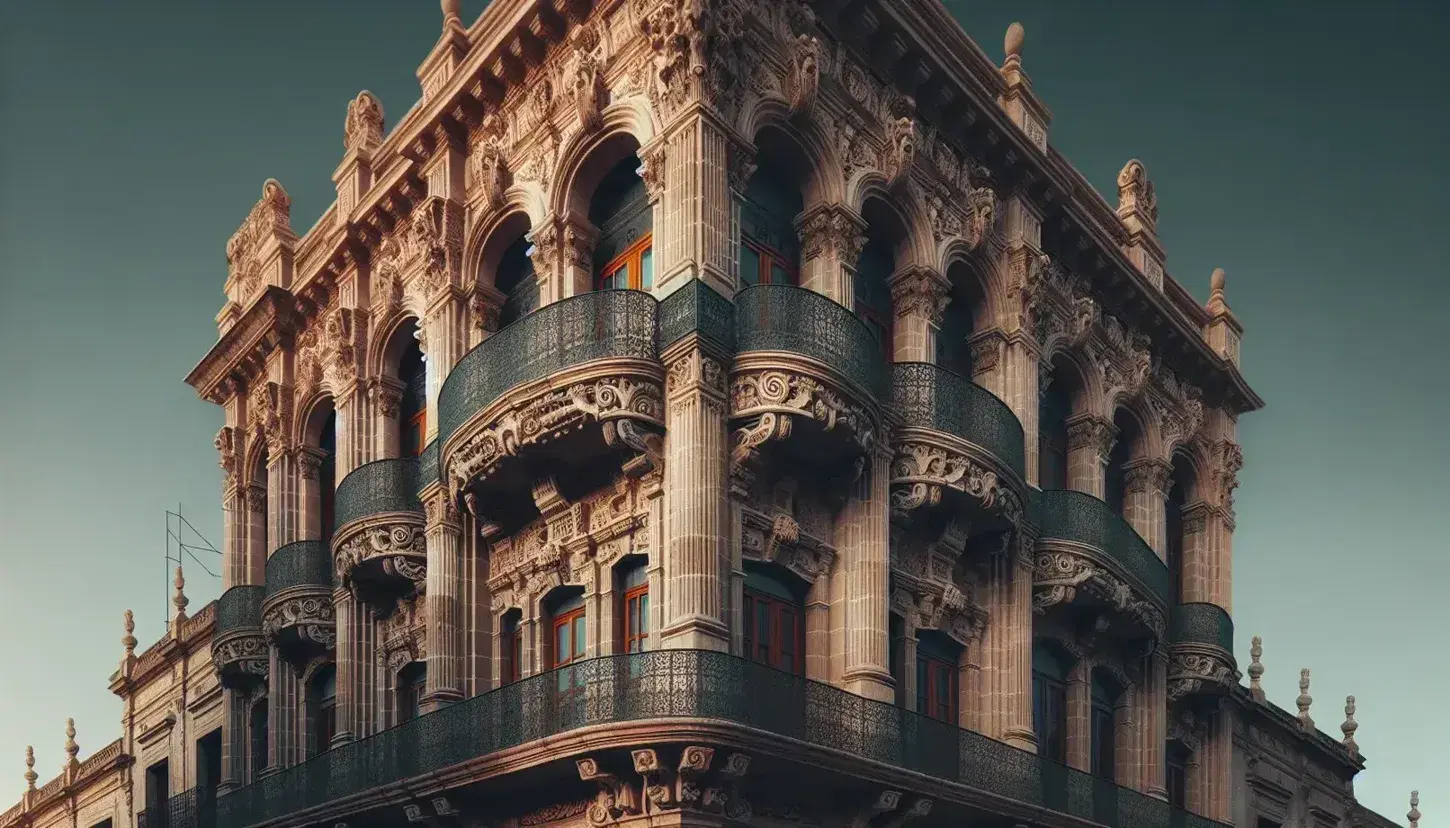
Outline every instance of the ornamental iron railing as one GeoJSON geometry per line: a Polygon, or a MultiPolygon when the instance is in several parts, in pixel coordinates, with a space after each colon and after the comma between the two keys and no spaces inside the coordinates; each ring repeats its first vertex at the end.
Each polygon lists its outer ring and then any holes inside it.
{"type": "Polygon", "coordinates": [[[660,302],[659,313],[659,335],[661,351],[693,332],[729,355],[735,348],[734,305],[699,279],[692,279],[660,302]]]}
{"type": "Polygon", "coordinates": [[[465,421],[516,386],[538,380],[568,368],[599,359],[625,357],[658,360],[656,332],[657,301],[647,293],[631,290],[604,290],[578,295],[544,306],[491,335],[459,360],[445,381],[438,395],[438,444],[445,442],[465,421]]]}
{"type": "Polygon", "coordinates": [[[239,585],[227,589],[218,600],[214,635],[218,637],[232,632],[250,630],[260,631],[265,588],[257,585],[239,585]]]}
{"type": "Polygon", "coordinates": [[[924,428],[954,435],[985,449],[1020,477],[1025,477],[1025,446],[1022,426],[1013,411],[994,394],[951,371],[930,363],[899,362],[892,365],[892,404],[903,425],[924,428]]]}
{"type": "Polygon", "coordinates": [[[1234,624],[1226,609],[1214,604],[1203,602],[1191,602],[1178,605],[1172,608],[1170,619],[1170,641],[1174,643],[1194,643],[1216,646],[1232,654],[1234,642],[1234,624]]]}
{"type": "Polygon", "coordinates": [[[418,466],[417,475],[417,481],[419,489],[419,493],[431,483],[439,481],[439,441],[435,439],[426,446],[417,459],[418,466]]]}
{"type": "Polygon", "coordinates": [[[735,295],[736,338],[738,351],[784,351],[810,357],[820,361],[848,380],[858,383],[878,400],[885,400],[890,389],[886,362],[877,341],[863,322],[850,310],[821,294],[807,289],[786,285],[763,284],[747,287],[735,295]]]}
{"type": "Polygon", "coordinates": [[[1124,518],[1101,500],[1088,494],[1070,490],[1044,490],[1032,494],[1030,511],[1042,537],[1077,542],[1103,551],[1121,570],[1120,574],[1132,581],[1166,610],[1169,602],[1169,575],[1166,565],[1124,518]]]}
{"type": "Polygon", "coordinates": [[[267,560],[265,576],[266,582],[266,597],[270,598],[289,588],[304,586],[320,586],[331,587],[333,583],[332,559],[327,544],[319,540],[304,540],[285,545],[276,550],[267,560]]]}
{"type": "Polygon", "coordinates": [[[1165,802],[1076,771],[982,735],[724,653],[689,650],[666,650],[594,659],[524,679],[327,752],[223,796],[217,804],[217,828],[243,828],[451,767],[502,750],[588,726],[656,719],[686,718],[724,721],[942,779],[1117,828],[1223,828],[1221,823],[1174,809],[1165,802]]]}
{"type": "Polygon", "coordinates": [[[139,812],[136,820],[137,828],[213,828],[216,823],[216,796],[213,791],[201,788],[194,788],[170,798],[165,804],[139,812]]]}
{"type": "Polygon", "coordinates": [[[336,488],[334,527],[339,530],[348,524],[369,516],[393,512],[422,512],[423,508],[419,498],[419,457],[409,457],[374,461],[357,467],[344,478],[336,488]]]}

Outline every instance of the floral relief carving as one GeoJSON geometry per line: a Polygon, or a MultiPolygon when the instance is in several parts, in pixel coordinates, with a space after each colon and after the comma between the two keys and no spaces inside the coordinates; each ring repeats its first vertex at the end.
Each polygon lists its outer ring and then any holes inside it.
{"type": "Polygon", "coordinates": [[[608,93],[604,78],[604,69],[601,59],[592,46],[588,46],[582,43],[576,48],[573,93],[576,111],[582,128],[587,135],[596,132],[603,124],[602,112],[608,93]]]}
{"type": "Polygon", "coordinates": [[[238,437],[236,429],[224,425],[217,433],[214,439],[214,445],[219,454],[219,465],[224,474],[224,488],[229,488],[236,485],[238,468],[237,461],[238,447],[238,437]]]}
{"type": "Polygon", "coordinates": [[[914,118],[909,115],[903,115],[892,119],[887,124],[887,145],[882,159],[881,168],[890,186],[897,186],[906,181],[915,159],[917,143],[917,126],[914,118]]]}
{"type": "Polygon", "coordinates": [[[586,811],[588,822],[597,828],[613,825],[631,817],[660,815],[673,811],[687,810],[719,815],[732,821],[749,822],[753,812],[741,789],[741,781],[749,769],[750,759],[746,754],[733,753],[725,756],[722,763],[715,763],[716,750],[708,747],[686,746],[681,750],[678,764],[672,769],[654,748],[634,749],[631,754],[632,774],[638,778],[637,782],[627,778],[629,774],[614,774],[603,770],[598,759],[589,756],[575,761],[580,779],[596,786],[597,795],[586,811]]]}
{"type": "Polygon", "coordinates": [[[277,181],[269,179],[264,183],[262,198],[256,203],[239,229],[227,243],[228,281],[240,280],[242,287],[240,293],[244,301],[260,291],[262,286],[263,248],[268,241],[290,240],[295,237],[290,227],[290,198],[277,181]]]}
{"type": "Polygon", "coordinates": [[[893,567],[892,580],[903,585],[892,594],[892,605],[907,618],[915,629],[928,629],[940,631],[965,646],[980,638],[986,627],[989,613],[951,579],[950,574],[945,578],[922,578],[893,567]]]}
{"type": "Polygon", "coordinates": [[[865,242],[864,225],[842,204],[817,207],[807,211],[799,220],[798,231],[802,247],[801,251],[802,261],[807,261],[819,255],[834,255],[838,261],[854,265],[859,258],[865,242]]]}
{"type": "Polygon", "coordinates": [[[230,635],[215,643],[212,650],[214,663],[219,673],[225,673],[230,675],[251,676],[264,681],[268,673],[269,657],[269,649],[266,639],[259,633],[230,635]]]}
{"type": "Polygon", "coordinates": [[[663,392],[658,382],[624,377],[610,377],[590,382],[578,383],[522,401],[504,411],[475,431],[449,455],[447,476],[453,483],[452,493],[456,496],[463,482],[487,474],[503,460],[515,456],[525,447],[551,441],[586,421],[633,420],[638,422],[626,427],[615,421],[611,432],[627,446],[636,425],[643,425],[648,430],[663,429],[663,392]]]}
{"type": "Polygon", "coordinates": [[[489,134],[475,144],[471,151],[466,169],[469,189],[487,210],[498,210],[504,205],[506,192],[510,182],[506,151],[499,135],[489,134]]]}
{"type": "Polygon", "coordinates": [[[254,433],[267,441],[269,455],[274,458],[282,456],[288,446],[292,414],[292,398],[280,384],[273,382],[262,382],[253,389],[249,399],[249,419],[254,433]]]}
{"type": "Polygon", "coordinates": [[[802,33],[795,36],[790,45],[790,63],[786,83],[789,105],[792,116],[799,118],[807,117],[812,111],[819,91],[822,53],[819,39],[809,34],[802,33]]]}
{"type": "Polygon", "coordinates": [[[844,396],[815,379],[790,371],[764,369],[737,375],[731,385],[732,418],[748,421],[732,435],[732,475],[739,476],[759,461],[758,451],[766,442],[788,438],[793,426],[792,418],[798,417],[815,422],[826,432],[839,431],[845,434],[859,456],[854,473],[859,474],[864,458],[872,449],[875,433],[875,422],[863,407],[847,401],[844,396]]]}
{"type": "Polygon", "coordinates": [[[422,527],[412,523],[392,523],[372,526],[346,536],[337,547],[334,557],[334,571],[344,587],[351,585],[356,571],[362,565],[372,563],[385,575],[412,582],[421,589],[426,575],[426,541],[422,527]]]}
{"type": "Polygon", "coordinates": [[[459,222],[450,218],[448,201],[438,196],[430,196],[410,214],[406,243],[406,256],[418,270],[417,287],[425,301],[451,282],[451,264],[460,260],[462,243],[459,222]]]}
{"type": "Polygon", "coordinates": [[[835,549],[822,539],[804,531],[793,516],[778,512],[772,516],[746,507],[742,512],[742,528],[741,545],[742,553],[746,558],[778,564],[790,570],[808,583],[814,583],[819,577],[830,572],[837,558],[835,549]]]}
{"type": "Polygon", "coordinates": [[[381,103],[371,92],[363,90],[348,106],[344,129],[344,150],[349,151],[371,151],[382,143],[384,131],[384,112],[381,103]]]}
{"type": "Polygon", "coordinates": [[[913,267],[892,276],[889,282],[894,315],[898,318],[923,318],[935,325],[939,325],[950,299],[950,284],[946,278],[932,269],[924,267],[913,267]]]}
{"type": "Polygon", "coordinates": [[[263,633],[268,639],[276,640],[284,629],[293,629],[301,640],[311,642],[330,649],[335,643],[334,612],[331,595],[303,595],[278,602],[266,607],[263,617],[263,633]]]}
{"type": "Polygon", "coordinates": [[[967,456],[940,446],[918,441],[899,441],[895,447],[895,456],[891,465],[891,506],[894,511],[905,514],[921,508],[939,505],[946,490],[958,492],[966,496],[984,511],[1001,514],[1014,525],[1020,521],[1023,509],[1021,498],[994,471],[967,456]]]}
{"type": "Polygon", "coordinates": [[[649,97],[663,122],[669,122],[691,99],[697,99],[728,116],[736,111],[743,93],[748,66],[745,56],[742,13],[735,0],[715,0],[707,4],[695,0],[634,0],[635,18],[651,50],[649,97]]]}
{"type": "Polygon", "coordinates": [[[667,145],[663,142],[655,142],[638,152],[641,164],[639,175],[646,188],[648,197],[651,202],[656,202],[662,197],[665,186],[665,172],[667,160],[667,145]]]}
{"type": "Polygon", "coordinates": [[[1168,697],[1171,704],[1189,696],[1207,693],[1219,694],[1225,692],[1238,683],[1240,677],[1231,659],[1217,654],[1190,652],[1179,652],[1175,650],[1169,662],[1168,675],[1168,697]]]}

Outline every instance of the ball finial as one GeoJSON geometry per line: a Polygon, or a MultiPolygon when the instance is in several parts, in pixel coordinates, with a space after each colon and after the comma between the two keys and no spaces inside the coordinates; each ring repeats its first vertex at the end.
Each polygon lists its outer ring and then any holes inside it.
{"type": "Polygon", "coordinates": [[[460,0],[441,0],[441,8],[443,15],[445,24],[460,20],[460,0]]]}
{"type": "Polygon", "coordinates": [[[1217,268],[1212,272],[1211,279],[1211,290],[1217,292],[1221,292],[1225,289],[1226,281],[1226,274],[1223,268],[1217,268]]]}
{"type": "Polygon", "coordinates": [[[1004,40],[1004,51],[1007,58],[1020,58],[1025,36],[1025,30],[1020,22],[1012,22],[1007,29],[1004,40]]]}

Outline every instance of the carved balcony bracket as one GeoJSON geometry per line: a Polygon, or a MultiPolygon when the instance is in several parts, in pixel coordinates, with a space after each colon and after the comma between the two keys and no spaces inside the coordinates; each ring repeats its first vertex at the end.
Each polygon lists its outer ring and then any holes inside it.
{"type": "Polygon", "coordinates": [[[1033,608],[1035,613],[1042,614],[1059,604],[1070,604],[1083,597],[1105,605],[1116,615],[1129,619],[1144,629],[1154,641],[1162,641],[1166,626],[1166,617],[1163,609],[1086,550],[1055,548],[1038,550],[1035,559],[1033,608]]]}
{"type": "Polygon", "coordinates": [[[597,786],[597,794],[586,812],[589,823],[595,826],[614,825],[629,817],[662,814],[674,811],[691,811],[720,815],[733,821],[748,822],[753,811],[742,790],[741,783],[749,768],[750,756],[731,752],[719,763],[715,763],[716,749],[689,745],[682,749],[677,766],[671,768],[656,749],[644,748],[631,751],[632,773],[612,773],[602,770],[597,759],[588,757],[577,760],[576,765],[580,778],[597,786]]]}
{"type": "Polygon", "coordinates": [[[996,470],[994,466],[959,449],[942,445],[937,441],[909,438],[903,435],[895,441],[894,456],[891,466],[891,505],[893,512],[904,515],[919,509],[939,505],[947,492],[957,493],[982,512],[1000,516],[1014,526],[1020,523],[1023,511],[1023,498],[1010,483],[1015,481],[996,470]]]}
{"type": "Polygon", "coordinates": [[[770,516],[747,507],[742,509],[742,554],[746,559],[779,564],[790,570],[808,583],[813,583],[822,575],[831,571],[837,558],[836,549],[826,542],[803,531],[794,517],[781,513],[770,516]]]}
{"type": "Polygon", "coordinates": [[[1216,647],[1185,643],[1176,643],[1172,646],[1168,670],[1168,696],[1171,704],[1193,697],[1215,697],[1224,695],[1237,685],[1241,677],[1232,655],[1216,647]]]}
{"type": "Polygon", "coordinates": [[[383,515],[349,527],[347,533],[334,541],[334,567],[342,585],[351,589],[361,598],[381,610],[391,606],[394,598],[422,593],[425,585],[427,560],[425,534],[421,515],[399,514],[383,515]]]}

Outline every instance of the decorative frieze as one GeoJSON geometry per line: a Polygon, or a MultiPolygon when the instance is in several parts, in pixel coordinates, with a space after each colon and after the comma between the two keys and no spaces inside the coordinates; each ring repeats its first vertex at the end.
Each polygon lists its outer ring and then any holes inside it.
{"type": "Polygon", "coordinates": [[[717,765],[715,748],[688,745],[681,751],[678,763],[671,767],[656,749],[637,749],[631,752],[632,773],[613,773],[603,770],[599,760],[591,757],[577,760],[576,765],[581,780],[597,785],[598,794],[586,812],[592,826],[614,825],[630,817],[656,815],[673,811],[686,810],[719,815],[734,821],[747,822],[751,816],[751,807],[742,790],[741,782],[749,770],[750,757],[740,753],[727,754],[717,765]]]}

